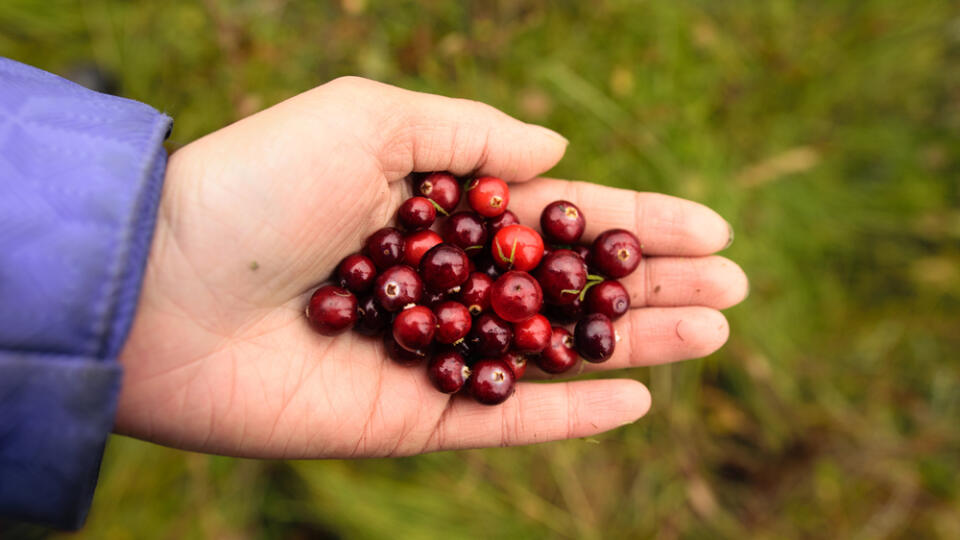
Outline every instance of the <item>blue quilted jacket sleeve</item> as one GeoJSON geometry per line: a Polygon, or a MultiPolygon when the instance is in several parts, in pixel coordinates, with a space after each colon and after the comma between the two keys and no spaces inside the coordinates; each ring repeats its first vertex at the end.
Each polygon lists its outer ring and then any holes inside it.
{"type": "Polygon", "coordinates": [[[112,427],[121,371],[117,358],[132,322],[154,226],[166,161],[162,144],[172,119],[141,103],[96,93],[58,77],[0,57],[0,515],[65,528],[82,526],[92,498],[105,441],[112,427]]]}

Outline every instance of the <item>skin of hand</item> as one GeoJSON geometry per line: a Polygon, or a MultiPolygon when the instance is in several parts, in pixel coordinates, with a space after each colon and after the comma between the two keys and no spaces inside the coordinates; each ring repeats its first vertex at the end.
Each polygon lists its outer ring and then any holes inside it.
{"type": "Polygon", "coordinates": [[[634,422],[648,411],[652,400],[645,386],[632,379],[520,382],[514,396],[499,406],[483,406],[464,396],[448,396],[433,389],[422,366],[403,367],[386,358],[380,341],[348,332],[332,338],[312,332],[303,314],[310,292],[329,277],[342,257],[359,250],[366,236],[391,222],[400,203],[410,195],[409,172],[447,170],[457,174],[491,174],[511,182],[511,208],[524,223],[537,224],[541,208],[557,198],[575,201],[587,218],[586,242],[612,226],[630,229],[642,240],[646,255],[640,267],[624,281],[632,296],[633,308],[615,324],[621,340],[608,363],[585,366],[587,371],[643,366],[704,356],[718,349],[728,338],[728,324],[718,310],[734,305],[747,295],[747,278],[735,263],[711,254],[726,247],[732,234],[723,218],[702,205],[659,194],[633,192],[584,183],[536,177],[560,161],[568,141],[548,129],[523,123],[481,103],[412,92],[358,78],[342,78],[308,91],[193,142],[170,156],[150,255],[135,320],[120,359],[125,371],[116,420],[116,432],[179,448],[238,456],[298,458],[401,456],[448,449],[516,445],[587,436],[634,422]]]}

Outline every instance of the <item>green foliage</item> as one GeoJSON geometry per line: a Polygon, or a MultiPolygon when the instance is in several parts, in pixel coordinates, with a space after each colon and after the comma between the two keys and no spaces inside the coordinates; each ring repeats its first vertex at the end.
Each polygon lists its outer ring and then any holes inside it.
{"type": "Polygon", "coordinates": [[[150,103],[176,117],[173,148],[340,74],[359,74],[404,87],[485,101],[523,119],[547,125],[571,139],[568,154],[551,175],[688,197],[716,208],[737,228],[737,240],[727,254],[751,275],[752,295],[729,313],[733,334],[727,347],[706,360],[640,370],[633,374],[651,386],[655,402],[650,417],[593,441],[571,441],[526,448],[448,453],[394,460],[272,463],[193,455],[118,437],[111,440],[90,522],[80,535],[92,538],[401,538],[536,537],[631,538],[960,537],[960,429],[960,331],[960,10],[955,3],[932,0],[661,2],[374,2],[343,0],[339,5],[293,0],[122,1],[6,0],[0,4],[0,54],[61,73],[80,60],[93,60],[118,75],[124,95],[150,103]]]}

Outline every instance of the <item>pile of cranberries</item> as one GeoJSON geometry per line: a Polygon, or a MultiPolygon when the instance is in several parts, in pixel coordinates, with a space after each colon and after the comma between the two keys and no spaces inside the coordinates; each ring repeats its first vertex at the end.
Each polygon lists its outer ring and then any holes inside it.
{"type": "Polygon", "coordinates": [[[505,181],[488,176],[470,179],[462,186],[450,173],[436,172],[414,178],[414,195],[399,207],[396,228],[382,228],[368,237],[361,253],[349,255],[338,266],[331,283],[314,291],[305,314],[314,329],[324,335],[335,335],[352,328],[368,337],[381,334],[386,354],[400,364],[426,363],[430,380],[439,391],[452,394],[464,388],[481,404],[498,404],[510,397],[530,360],[546,373],[557,374],[573,369],[579,358],[596,363],[604,362],[613,354],[617,338],[612,322],[626,313],[630,304],[629,294],[618,280],[636,269],[641,259],[641,245],[635,234],[619,228],[601,233],[590,246],[578,244],[586,225],[582,212],[570,201],[556,201],[544,207],[540,219],[540,233],[522,224],[508,208],[510,194],[505,181]],[[465,209],[457,212],[464,190],[466,202],[465,209]]]}

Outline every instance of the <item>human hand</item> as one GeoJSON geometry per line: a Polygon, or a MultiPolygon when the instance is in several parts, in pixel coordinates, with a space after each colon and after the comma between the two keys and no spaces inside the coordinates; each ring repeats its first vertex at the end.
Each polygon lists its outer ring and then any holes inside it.
{"type": "Polygon", "coordinates": [[[553,166],[564,153],[567,141],[547,129],[519,122],[484,104],[411,92],[362,79],[342,78],[297,96],[192,143],[170,157],[151,253],[134,324],[121,356],[125,371],[115,427],[121,433],[185,449],[242,456],[299,458],[397,456],[447,449],[524,444],[591,435],[635,421],[649,410],[651,396],[643,385],[631,379],[519,383],[515,396],[494,408],[434,391],[423,368],[401,366],[384,357],[381,341],[348,332],[332,338],[312,332],[303,314],[308,296],[346,254],[357,251],[370,233],[388,224],[411,187],[403,179],[413,171],[449,170],[455,174],[483,173],[511,181],[511,208],[525,223],[536,224],[542,206],[556,199],[574,200],[587,217],[586,241],[613,226],[634,230],[643,243],[646,256],[637,271],[625,279],[634,307],[615,324],[622,339],[610,361],[586,369],[617,369],[705,356],[724,344],[729,328],[719,310],[744,299],[748,283],[738,265],[710,254],[729,243],[727,222],[702,205],[666,196],[535,177],[553,166]]]}

